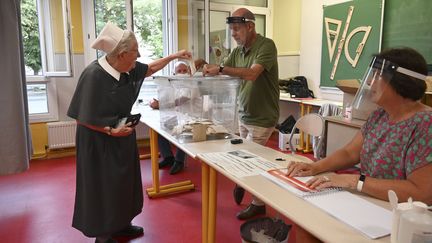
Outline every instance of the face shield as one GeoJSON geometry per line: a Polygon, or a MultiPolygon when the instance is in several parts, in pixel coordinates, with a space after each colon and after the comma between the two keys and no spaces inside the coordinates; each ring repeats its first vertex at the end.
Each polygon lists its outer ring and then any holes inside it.
{"type": "MultiPolygon", "coordinates": [[[[233,24],[245,24],[248,22],[256,23],[254,19],[249,19],[244,17],[238,16],[232,16],[226,18],[226,36],[227,36],[226,40],[229,40],[229,36],[230,38],[232,33],[231,30],[231,28],[233,24]]],[[[224,44],[229,48],[226,49],[229,49],[231,47],[228,42],[224,44]]]]}
{"type": "Polygon", "coordinates": [[[241,23],[245,24],[243,23],[250,22],[255,23],[255,20],[253,19],[248,19],[244,17],[238,16],[233,16],[231,17],[227,17],[226,19],[226,23],[228,24],[241,23]]]}
{"type": "Polygon", "coordinates": [[[400,67],[396,64],[389,61],[385,59],[375,57],[371,62],[368,68],[363,77],[361,85],[354,98],[352,105],[353,113],[353,118],[366,119],[371,111],[375,110],[377,107],[376,103],[381,97],[385,90],[389,86],[383,85],[378,85],[377,82],[381,82],[390,83],[395,73],[398,72],[418,79],[425,80],[426,76],[410,70],[400,67]]]}

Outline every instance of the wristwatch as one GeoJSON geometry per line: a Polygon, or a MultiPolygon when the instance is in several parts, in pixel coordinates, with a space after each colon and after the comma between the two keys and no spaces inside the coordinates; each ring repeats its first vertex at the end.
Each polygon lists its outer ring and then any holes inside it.
{"type": "Polygon", "coordinates": [[[219,73],[221,73],[222,74],[224,67],[225,66],[221,65],[219,67],[219,73]]]}
{"type": "Polygon", "coordinates": [[[358,192],[361,192],[366,178],[366,176],[362,174],[361,173],[359,179],[357,183],[357,188],[356,188],[358,192]]]}

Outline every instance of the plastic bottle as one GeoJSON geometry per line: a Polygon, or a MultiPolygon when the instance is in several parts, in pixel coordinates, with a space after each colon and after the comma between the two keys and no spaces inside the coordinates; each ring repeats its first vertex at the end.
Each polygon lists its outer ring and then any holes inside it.
{"type": "MultiPolygon", "coordinates": [[[[399,226],[400,222],[401,214],[408,211],[413,209],[414,205],[424,208],[427,208],[427,205],[425,203],[418,201],[413,202],[411,198],[409,198],[408,202],[405,202],[397,204],[396,208],[393,209],[392,227],[391,238],[391,243],[397,243],[398,241],[399,226]]],[[[397,197],[396,200],[397,202],[397,197]]]]}
{"type": "Polygon", "coordinates": [[[416,243],[432,243],[432,212],[428,211],[427,208],[414,204],[413,205],[413,209],[402,212],[400,219],[398,235],[397,242],[404,243],[409,243],[407,242],[416,243]]]}
{"type": "Polygon", "coordinates": [[[344,119],[348,121],[351,121],[352,117],[352,108],[351,104],[347,103],[346,107],[345,105],[344,114],[344,119]]]}

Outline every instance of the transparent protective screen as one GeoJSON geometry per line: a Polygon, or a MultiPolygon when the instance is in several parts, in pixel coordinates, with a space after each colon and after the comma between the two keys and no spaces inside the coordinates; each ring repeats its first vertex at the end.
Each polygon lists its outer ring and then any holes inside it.
{"type": "Polygon", "coordinates": [[[377,105],[374,103],[381,98],[382,92],[384,90],[380,90],[373,87],[375,83],[382,79],[390,81],[397,66],[390,62],[383,59],[378,58],[374,58],[366,71],[362,81],[361,86],[357,92],[355,97],[353,101],[352,108],[360,111],[368,113],[373,110],[377,108],[377,105]]]}

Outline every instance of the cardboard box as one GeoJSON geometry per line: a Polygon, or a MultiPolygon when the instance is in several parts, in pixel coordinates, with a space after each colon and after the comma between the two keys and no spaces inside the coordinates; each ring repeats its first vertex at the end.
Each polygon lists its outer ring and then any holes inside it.
{"type": "MultiPolygon", "coordinates": [[[[360,80],[352,79],[348,79],[350,80],[337,80],[337,82],[336,86],[344,92],[343,101],[343,114],[346,114],[345,109],[345,107],[353,105],[352,104],[355,96],[357,92],[360,87],[360,80]]],[[[365,120],[366,120],[371,112],[377,108],[376,104],[375,104],[370,101],[361,101],[362,102],[360,105],[359,109],[357,109],[353,107],[351,110],[352,118],[356,119],[365,120]]]]}
{"type": "Polygon", "coordinates": [[[432,76],[428,76],[426,79],[426,83],[427,87],[425,96],[423,97],[422,102],[423,103],[427,105],[432,107],[432,76]]]}
{"type": "Polygon", "coordinates": [[[337,80],[336,83],[336,87],[337,87],[344,92],[343,97],[343,109],[342,114],[345,114],[345,107],[352,104],[356,93],[360,86],[360,81],[356,79],[349,79],[345,80],[337,80]]]}
{"type": "MultiPolygon", "coordinates": [[[[290,134],[286,134],[279,132],[279,149],[283,151],[285,151],[289,150],[289,140],[290,134]]],[[[299,145],[300,141],[300,134],[296,133],[298,134],[294,134],[293,137],[294,146],[295,148],[299,145]]]]}
{"type": "Polygon", "coordinates": [[[432,91],[432,76],[428,76],[426,79],[426,86],[427,84],[426,92],[431,93],[432,91]]]}

